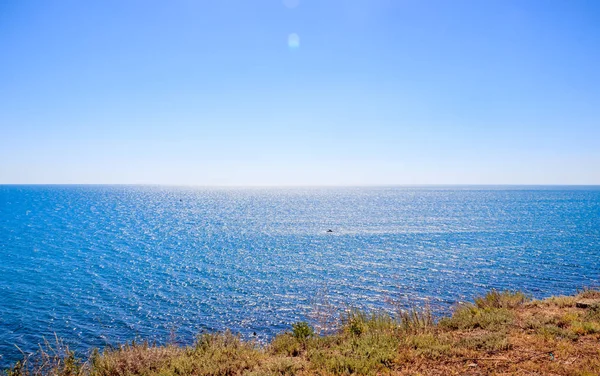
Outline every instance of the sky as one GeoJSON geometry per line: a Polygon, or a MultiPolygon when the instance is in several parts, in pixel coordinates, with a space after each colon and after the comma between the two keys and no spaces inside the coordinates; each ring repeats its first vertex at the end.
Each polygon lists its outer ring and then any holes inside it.
{"type": "Polygon", "coordinates": [[[250,185],[541,184],[600,184],[600,2],[596,0],[216,0],[0,0],[0,184],[91,184],[250,185]]]}

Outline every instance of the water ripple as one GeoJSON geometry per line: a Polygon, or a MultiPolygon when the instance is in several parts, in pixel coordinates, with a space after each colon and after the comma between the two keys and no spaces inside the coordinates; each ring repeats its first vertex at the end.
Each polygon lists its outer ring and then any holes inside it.
{"type": "Polygon", "coordinates": [[[408,298],[416,302],[434,302],[447,310],[455,301],[467,299],[490,288],[518,288],[539,297],[560,293],[572,293],[578,287],[598,283],[600,275],[600,187],[573,188],[483,188],[479,187],[271,189],[206,189],[122,186],[0,186],[0,355],[0,365],[5,366],[19,356],[14,344],[28,352],[55,333],[80,350],[142,338],[164,342],[174,334],[178,342],[190,342],[198,332],[231,329],[244,335],[255,332],[263,339],[289,327],[291,322],[309,317],[317,294],[324,291],[333,305],[391,309],[391,301],[408,298]]]}

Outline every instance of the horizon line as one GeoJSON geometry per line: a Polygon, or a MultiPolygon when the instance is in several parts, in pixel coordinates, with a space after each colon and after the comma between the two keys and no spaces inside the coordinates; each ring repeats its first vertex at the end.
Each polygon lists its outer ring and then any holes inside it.
{"type": "Polygon", "coordinates": [[[142,186],[165,187],[213,188],[329,188],[358,188],[397,187],[600,187],[600,184],[567,184],[563,183],[557,184],[543,184],[501,183],[435,183],[393,184],[263,184],[181,184],[157,183],[0,183],[0,186],[119,186],[128,187],[142,186]]]}

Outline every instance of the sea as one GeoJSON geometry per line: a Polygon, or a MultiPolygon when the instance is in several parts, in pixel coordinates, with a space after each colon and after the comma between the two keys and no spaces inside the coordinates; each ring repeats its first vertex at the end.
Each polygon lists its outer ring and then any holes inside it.
{"type": "Polygon", "coordinates": [[[442,313],[493,288],[520,290],[535,298],[574,293],[581,288],[600,285],[600,186],[494,186],[215,188],[150,186],[0,185],[0,367],[6,367],[43,343],[59,338],[80,354],[132,341],[191,343],[201,333],[229,330],[243,337],[263,342],[300,320],[315,323],[322,306],[338,311],[354,307],[369,310],[395,310],[404,305],[427,305],[442,313]]]}

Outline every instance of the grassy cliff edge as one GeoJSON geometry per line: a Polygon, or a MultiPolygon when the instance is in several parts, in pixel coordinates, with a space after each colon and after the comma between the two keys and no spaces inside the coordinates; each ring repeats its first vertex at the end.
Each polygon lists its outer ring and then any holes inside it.
{"type": "Polygon", "coordinates": [[[458,305],[451,316],[442,318],[436,322],[428,311],[403,311],[394,316],[384,313],[346,312],[334,334],[318,336],[307,323],[295,323],[290,331],[279,335],[266,345],[245,341],[230,333],[204,334],[191,346],[131,344],[94,353],[87,359],[78,359],[73,352],[59,345],[25,359],[5,372],[9,375],[91,375],[95,376],[134,375],[388,375],[600,375],[600,291],[587,289],[574,296],[559,296],[541,300],[531,300],[521,293],[492,291],[468,304],[458,305]]]}

